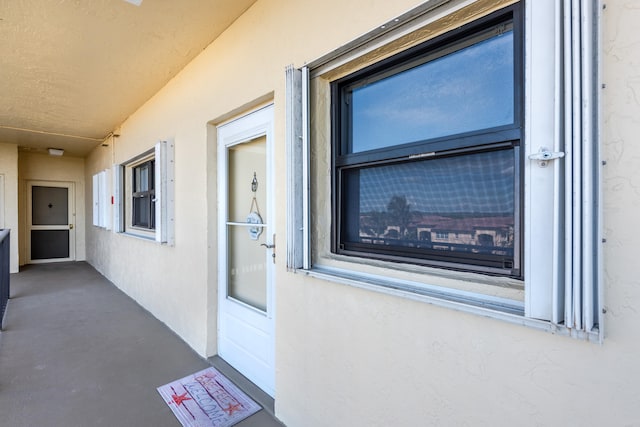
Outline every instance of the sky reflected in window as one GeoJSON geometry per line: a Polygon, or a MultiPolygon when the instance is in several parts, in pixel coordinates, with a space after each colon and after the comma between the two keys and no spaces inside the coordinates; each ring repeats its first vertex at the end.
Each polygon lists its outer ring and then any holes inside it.
{"type": "Polygon", "coordinates": [[[510,124],[514,122],[514,86],[513,31],[507,31],[440,58],[370,84],[353,90],[352,97],[352,146],[350,152],[354,153],[510,124]]]}

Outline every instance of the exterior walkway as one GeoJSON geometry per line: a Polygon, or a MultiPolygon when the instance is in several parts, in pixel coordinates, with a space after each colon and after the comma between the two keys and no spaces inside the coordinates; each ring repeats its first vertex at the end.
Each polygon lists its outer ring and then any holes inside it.
{"type": "MultiPolygon", "coordinates": [[[[174,427],[180,424],[157,392],[157,387],[207,367],[211,364],[199,356],[171,331],[87,264],[82,262],[32,265],[11,276],[11,295],[6,314],[4,328],[0,333],[0,425],[15,427],[135,426],[174,427]]],[[[236,425],[240,427],[262,427],[281,426],[267,411],[263,410],[236,425]]],[[[235,382],[243,380],[218,358],[212,362],[235,382]]]]}

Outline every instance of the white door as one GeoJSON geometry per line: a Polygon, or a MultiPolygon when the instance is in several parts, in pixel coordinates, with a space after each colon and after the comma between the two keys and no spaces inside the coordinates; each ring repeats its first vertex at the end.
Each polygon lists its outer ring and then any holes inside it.
{"type": "Polygon", "coordinates": [[[74,207],[74,191],[73,183],[63,182],[29,181],[27,185],[27,254],[29,263],[37,263],[75,260],[75,239],[74,220],[75,216],[74,207]]]}
{"type": "Polygon", "coordinates": [[[274,396],[274,299],[273,272],[276,253],[273,225],[273,189],[272,166],[273,128],[273,107],[269,106],[235,120],[218,128],[218,171],[219,233],[218,260],[219,264],[218,321],[218,352],[220,356],[268,394],[274,396]]]}

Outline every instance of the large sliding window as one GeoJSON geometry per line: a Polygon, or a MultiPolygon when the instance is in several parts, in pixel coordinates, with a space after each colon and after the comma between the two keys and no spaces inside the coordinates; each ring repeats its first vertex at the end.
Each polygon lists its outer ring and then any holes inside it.
{"type": "Polygon", "coordinates": [[[418,46],[332,83],[333,133],[333,251],[342,254],[488,273],[520,278],[522,274],[522,176],[521,172],[522,154],[522,24],[519,8],[513,7],[464,28],[418,46]]]}

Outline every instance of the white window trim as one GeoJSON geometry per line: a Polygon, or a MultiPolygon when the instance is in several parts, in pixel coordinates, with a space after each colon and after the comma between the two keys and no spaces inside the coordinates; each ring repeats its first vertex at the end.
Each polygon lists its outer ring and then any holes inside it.
{"type": "Polygon", "coordinates": [[[100,179],[100,173],[92,175],[92,220],[93,218],[92,225],[100,227],[100,211],[101,213],[100,204],[100,187],[99,183],[100,179]]]}
{"type": "Polygon", "coordinates": [[[153,149],[139,155],[122,164],[116,164],[112,165],[113,173],[114,196],[113,211],[113,232],[126,235],[151,240],[170,246],[175,246],[175,145],[173,140],[163,140],[156,143],[153,149]],[[130,174],[133,167],[151,159],[155,160],[154,178],[155,192],[155,229],[147,230],[131,226],[130,212],[125,209],[126,204],[131,205],[132,194],[130,189],[126,189],[125,183],[132,178],[125,175],[130,174]]]}
{"type": "Polygon", "coordinates": [[[287,67],[287,191],[288,213],[287,269],[313,277],[471,312],[570,336],[601,342],[604,336],[602,313],[601,254],[602,218],[599,200],[600,189],[598,124],[599,120],[597,57],[599,38],[598,26],[601,8],[598,0],[538,0],[525,2],[525,157],[531,155],[544,146],[554,151],[566,150],[565,166],[555,160],[545,171],[533,160],[525,160],[525,213],[525,302],[505,301],[483,295],[472,294],[422,283],[414,283],[337,268],[311,264],[311,248],[309,198],[309,78],[320,76],[426,25],[474,1],[454,2],[432,0],[300,69],[287,67]],[[552,193],[530,188],[540,179],[550,181],[552,193]],[[551,16],[555,17],[554,31],[536,31],[536,28],[547,28],[551,16]],[[549,100],[559,99],[567,92],[564,105],[554,101],[555,108],[549,108],[549,100]],[[535,65],[551,61],[554,65],[541,72],[535,65]],[[574,230],[562,239],[558,238],[562,228],[574,230]],[[565,212],[565,224],[559,222],[565,212]],[[535,78],[528,80],[535,71],[535,78]]]}
{"type": "Polygon", "coordinates": [[[110,172],[108,169],[99,172],[93,175],[92,184],[93,206],[93,225],[102,228],[109,230],[111,227],[110,214],[111,194],[108,185],[110,172]]]}
{"type": "Polygon", "coordinates": [[[155,240],[159,243],[165,243],[172,247],[175,244],[174,239],[174,223],[175,219],[174,210],[175,188],[174,161],[174,145],[173,141],[161,141],[155,145],[155,168],[156,214],[156,229],[155,240]]]}
{"type": "Polygon", "coordinates": [[[125,220],[123,212],[123,201],[124,193],[123,189],[124,181],[124,166],[117,164],[112,165],[113,189],[113,194],[112,217],[113,218],[112,229],[114,233],[120,233],[125,231],[125,220]]]}

